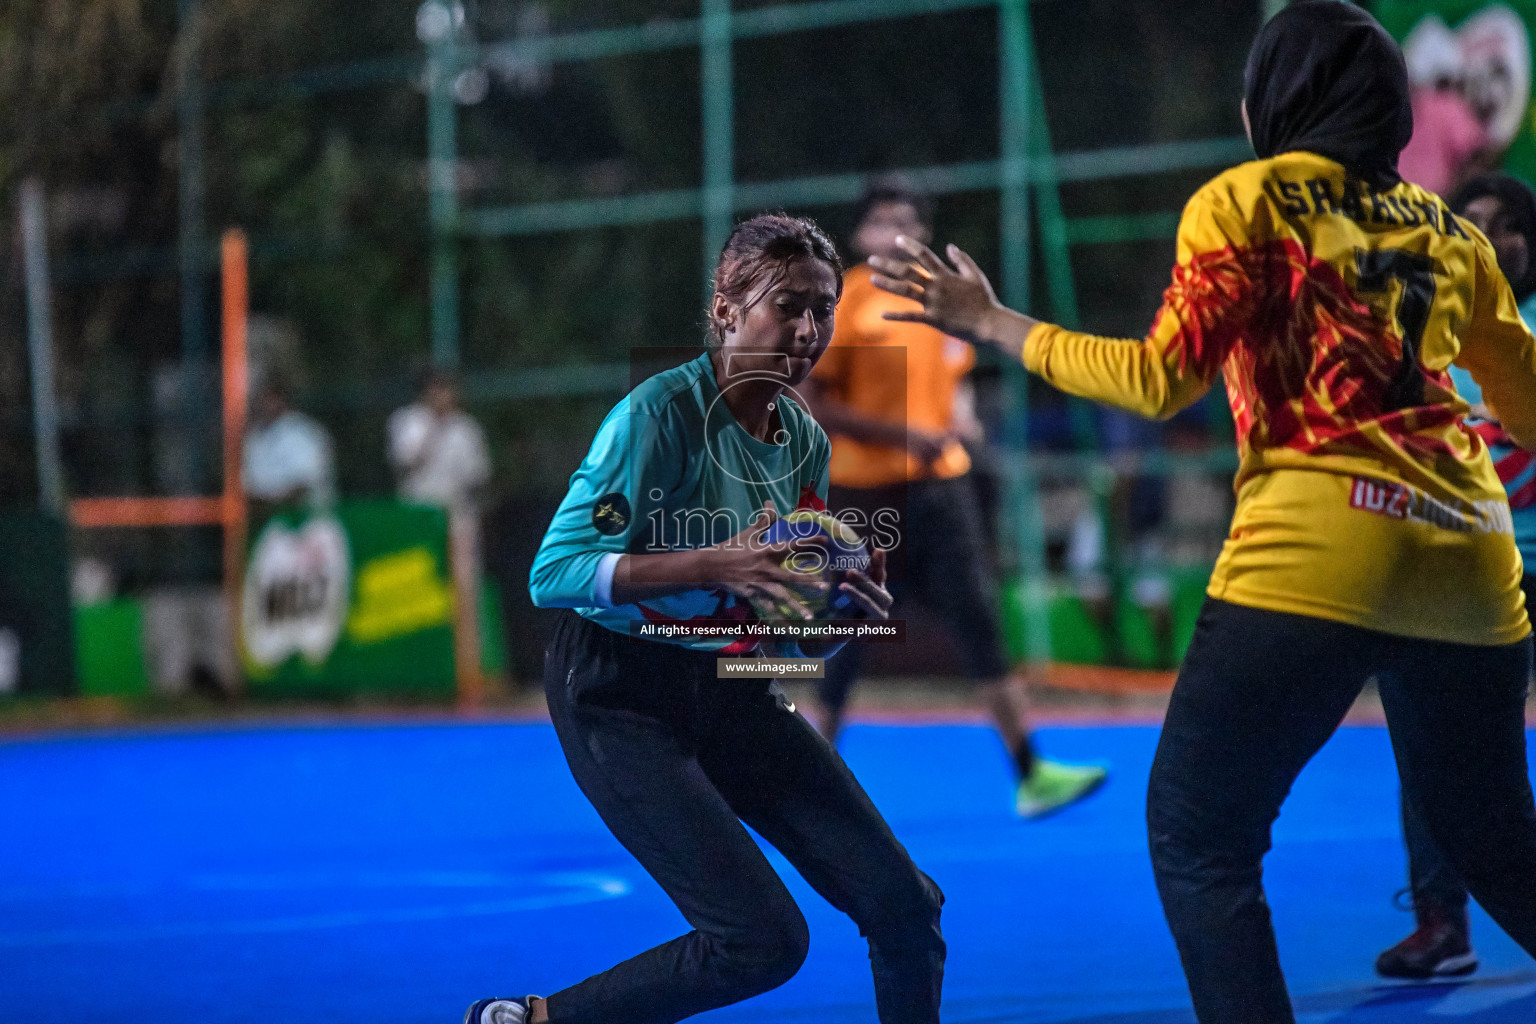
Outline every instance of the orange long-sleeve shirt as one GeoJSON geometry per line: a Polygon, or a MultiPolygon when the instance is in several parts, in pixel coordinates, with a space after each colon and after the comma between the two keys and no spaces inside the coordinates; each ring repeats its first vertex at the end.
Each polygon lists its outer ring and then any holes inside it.
{"type": "MultiPolygon", "coordinates": [[[[860,415],[885,424],[945,434],[953,429],[955,398],[960,384],[975,362],[972,346],[923,325],[883,319],[884,312],[921,308],[918,303],[875,288],[868,265],[860,264],[846,272],[843,293],[838,305],[833,338],[813,371],[815,380],[833,398],[860,415]]],[[[831,483],[844,487],[869,488],[922,479],[947,479],[962,475],[970,469],[970,458],[959,441],[949,441],[936,461],[924,465],[903,446],[880,445],[836,434],[832,436],[831,483]]]]}
{"type": "Polygon", "coordinates": [[[1031,331],[1023,352],[1025,366],[1064,390],[1152,417],[1168,417],[1200,398],[1223,372],[1238,433],[1237,510],[1207,593],[1232,603],[1341,621],[1398,635],[1482,645],[1512,643],[1530,632],[1519,583],[1523,571],[1502,486],[1481,439],[1462,422],[1468,406],[1456,393],[1446,369],[1453,362],[1471,372],[1489,404],[1517,440],[1536,441],[1536,346],[1485,238],[1432,194],[1409,183],[1374,192],[1325,157],[1297,152],[1241,165],[1215,178],[1191,199],[1180,222],[1174,278],[1148,337],[1138,342],[1095,337],[1044,324],[1031,331]]]}

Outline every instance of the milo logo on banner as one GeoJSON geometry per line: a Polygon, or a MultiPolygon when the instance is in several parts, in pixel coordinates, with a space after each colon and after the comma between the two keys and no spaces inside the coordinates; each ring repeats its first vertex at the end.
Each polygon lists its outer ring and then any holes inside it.
{"type": "Polygon", "coordinates": [[[266,694],[331,695],[369,691],[450,696],[455,687],[454,596],[449,568],[447,516],[445,510],[384,500],[343,501],[325,513],[283,513],[260,530],[250,548],[241,612],[245,668],[252,687],[266,694]]]}
{"type": "Polygon", "coordinates": [[[272,670],[297,653],[314,666],[325,662],[335,648],[347,618],[351,581],[351,564],[346,533],[335,517],[314,517],[293,530],[278,520],[269,523],[261,532],[252,550],[244,583],[241,613],[245,651],[251,663],[272,670]]]}

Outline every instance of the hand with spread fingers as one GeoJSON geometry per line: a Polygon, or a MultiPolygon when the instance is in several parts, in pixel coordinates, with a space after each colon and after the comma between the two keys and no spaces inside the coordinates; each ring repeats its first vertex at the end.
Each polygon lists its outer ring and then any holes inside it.
{"type": "MultiPolygon", "coordinates": [[[[895,599],[885,586],[887,551],[876,547],[872,552],[868,573],[851,569],[839,585],[840,590],[851,595],[856,603],[858,614],[847,617],[888,620],[895,599]]],[[[804,657],[832,657],[848,642],[843,640],[801,640],[797,646],[804,657]]]]}
{"type": "Polygon", "coordinates": [[[850,569],[844,581],[839,584],[839,589],[851,595],[864,617],[883,620],[888,619],[894,598],[885,586],[886,576],[886,553],[885,549],[875,548],[872,553],[868,573],[850,569]]]}
{"type": "Polygon", "coordinates": [[[884,319],[926,324],[962,340],[996,349],[1014,359],[1021,359],[1024,341],[1038,321],[1002,306],[985,274],[965,252],[952,244],[945,249],[954,266],[948,265],[922,243],[905,235],[897,238],[896,245],[911,258],[907,261],[872,255],[868,261],[875,272],[871,282],[885,291],[920,302],[923,309],[909,312],[884,312],[884,319]]]}

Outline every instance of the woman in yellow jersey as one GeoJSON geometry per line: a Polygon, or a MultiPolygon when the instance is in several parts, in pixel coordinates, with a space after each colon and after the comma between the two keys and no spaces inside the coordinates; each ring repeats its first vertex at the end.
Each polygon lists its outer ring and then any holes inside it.
{"type": "Polygon", "coordinates": [[[1061,389],[1157,418],[1192,404],[1223,373],[1239,435],[1238,506],[1170,705],[1149,783],[1148,822],[1154,872],[1200,1020],[1206,1024],[1293,1022],[1260,878],[1272,823],[1296,775],[1336,728],[1368,677],[1377,678],[1406,795],[1477,900],[1528,952],[1536,952],[1536,812],[1526,771],[1524,697],[1532,653],[1509,508],[1483,439],[1471,430],[1447,369],[1454,363],[1470,372],[1507,431],[1526,447],[1536,441],[1536,347],[1485,237],[1432,194],[1397,177],[1395,159],[1412,132],[1406,73],[1397,45],[1363,9],[1333,0],[1300,0],[1274,17],[1255,40],[1245,75],[1244,112],[1258,160],[1224,172],[1192,197],[1180,223],[1174,279],[1147,339],[1129,342],[1074,333],[1005,309],[971,259],[951,245],[952,268],[914,241],[903,246],[914,262],[879,261],[877,284],[923,303],[923,311],[897,315],[1008,353],[1061,389]]]}

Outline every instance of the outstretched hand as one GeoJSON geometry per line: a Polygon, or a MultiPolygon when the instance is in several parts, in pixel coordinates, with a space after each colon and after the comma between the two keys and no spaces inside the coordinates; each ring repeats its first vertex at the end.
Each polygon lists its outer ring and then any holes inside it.
{"type": "Polygon", "coordinates": [[[954,266],[947,264],[925,245],[907,236],[898,236],[895,243],[911,259],[902,260],[872,255],[869,262],[875,272],[871,281],[882,290],[922,303],[922,310],[885,312],[886,320],[922,323],[970,343],[996,348],[1017,359],[1021,354],[1024,338],[1038,321],[1008,309],[999,302],[988,278],[969,255],[951,243],[945,251],[954,266]]]}

